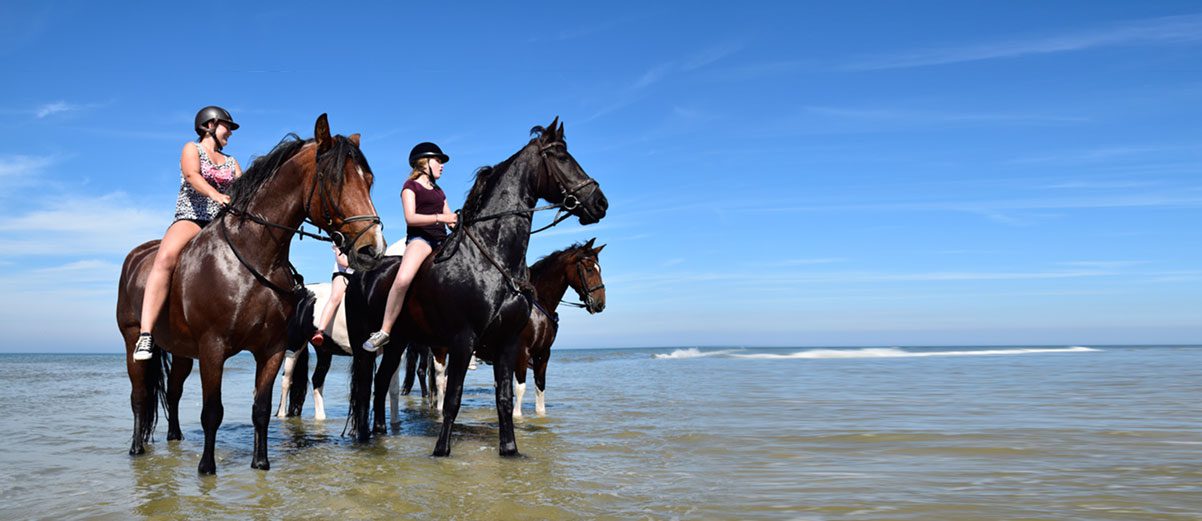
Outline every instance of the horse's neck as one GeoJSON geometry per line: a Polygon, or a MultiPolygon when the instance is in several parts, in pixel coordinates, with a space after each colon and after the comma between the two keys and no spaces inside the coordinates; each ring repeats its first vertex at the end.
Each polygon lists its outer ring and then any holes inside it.
{"type": "Polygon", "coordinates": [[[535,289],[539,303],[549,312],[554,313],[562,300],[569,285],[567,281],[564,264],[556,259],[547,259],[548,265],[536,265],[531,267],[531,282],[535,289]]]}
{"type": "MultiPolygon", "coordinates": [[[[271,223],[295,229],[303,222],[305,216],[303,207],[304,185],[292,161],[262,184],[247,206],[247,211],[271,223]]],[[[229,239],[236,244],[243,255],[274,266],[287,264],[293,234],[282,229],[253,222],[248,219],[229,227],[229,239]]],[[[228,216],[226,221],[231,224],[240,220],[238,216],[228,216]]]]}
{"type": "MultiPolygon", "coordinates": [[[[530,237],[530,214],[517,214],[492,219],[469,225],[485,239],[484,244],[497,259],[515,272],[525,266],[525,259],[530,237]]],[[[508,171],[491,174],[501,176],[489,197],[480,208],[479,215],[484,216],[516,210],[533,208],[537,201],[534,186],[537,164],[531,161],[514,161],[508,171]]]]}

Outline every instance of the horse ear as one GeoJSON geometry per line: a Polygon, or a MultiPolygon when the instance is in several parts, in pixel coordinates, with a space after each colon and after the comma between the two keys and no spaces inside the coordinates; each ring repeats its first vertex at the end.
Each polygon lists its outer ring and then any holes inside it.
{"type": "Polygon", "coordinates": [[[563,142],[564,138],[564,125],[561,121],[557,132],[558,140],[563,142]]]}
{"type": "Polygon", "coordinates": [[[323,112],[317,119],[315,125],[314,137],[317,144],[317,151],[319,154],[329,149],[333,143],[329,128],[327,114],[323,112]]]}
{"type": "Polygon", "coordinates": [[[348,137],[349,141],[356,147],[359,147],[360,143],[360,137],[361,137],[359,133],[354,133],[348,137]]]}
{"type": "Polygon", "coordinates": [[[605,244],[604,244],[599,247],[593,249],[593,254],[594,256],[600,253],[602,249],[607,245],[605,244]]]}
{"type": "Polygon", "coordinates": [[[552,122],[547,128],[543,136],[545,140],[549,141],[554,139],[556,136],[556,128],[558,124],[558,116],[556,116],[552,122]]]}
{"type": "Polygon", "coordinates": [[[596,238],[594,237],[595,238],[591,238],[582,246],[585,248],[592,248],[596,238]]]}

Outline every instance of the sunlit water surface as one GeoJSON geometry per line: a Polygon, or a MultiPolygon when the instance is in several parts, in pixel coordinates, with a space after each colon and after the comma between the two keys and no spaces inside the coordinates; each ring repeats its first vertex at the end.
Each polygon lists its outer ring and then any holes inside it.
{"type": "Polygon", "coordinates": [[[163,420],[145,456],[127,456],[132,426],[128,384],[122,355],[0,355],[0,499],[0,519],[333,519],[844,519],[937,520],[1002,519],[1057,520],[1202,519],[1202,347],[1055,346],[1044,348],[992,347],[841,349],[688,349],[556,351],[550,364],[547,416],[534,417],[532,379],[516,434],[523,458],[499,458],[490,367],[470,372],[450,458],[430,458],[439,424],[416,397],[403,398],[400,424],[391,434],[360,445],[341,435],[346,417],[346,359],[337,359],[327,385],[327,421],[314,421],[311,398],[301,419],[273,419],[269,430],[270,472],[250,469],[253,429],[250,418],[253,360],[244,354],[228,361],[224,384],[225,418],[217,439],[218,476],[197,476],[201,445],[199,372],[190,379],[180,408],[185,440],[167,443],[163,420]]]}

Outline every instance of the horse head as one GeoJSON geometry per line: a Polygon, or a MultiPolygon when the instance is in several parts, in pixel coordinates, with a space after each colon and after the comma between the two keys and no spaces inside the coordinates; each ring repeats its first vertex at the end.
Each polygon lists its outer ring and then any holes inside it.
{"type": "Polygon", "coordinates": [[[366,271],[375,267],[383,256],[386,246],[382,231],[382,225],[370,196],[374,176],[359,146],[360,134],[331,136],[326,114],[321,114],[315,124],[313,161],[315,166],[313,178],[304,181],[308,184],[305,202],[306,217],[331,235],[335,244],[347,255],[351,268],[366,271]]]}
{"type": "Polygon", "coordinates": [[[530,133],[537,135],[528,146],[535,147],[542,160],[543,167],[538,190],[539,197],[557,204],[561,204],[565,210],[578,217],[580,223],[586,225],[600,221],[606,214],[608,202],[598,183],[585,172],[569,152],[565,141],[563,124],[557,118],[547,127],[535,126],[530,133]]]}
{"type": "Polygon", "coordinates": [[[606,303],[605,287],[601,275],[601,270],[598,260],[598,255],[605,245],[593,248],[595,237],[584,244],[568,250],[564,260],[565,268],[564,272],[568,283],[577,293],[586,310],[591,314],[599,313],[604,310],[606,303]]]}

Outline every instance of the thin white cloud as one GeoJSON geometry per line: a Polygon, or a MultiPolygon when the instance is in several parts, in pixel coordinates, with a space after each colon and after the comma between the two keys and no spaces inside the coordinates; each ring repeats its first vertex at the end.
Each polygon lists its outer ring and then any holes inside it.
{"type": "Polygon", "coordinates": [[[62,101],[58,101],[44,105],[35,110],[36,117],[40,119],[54,114],[76,110],[76,107],[67,103],[62,101]]]}
{"type": "Polygon", "coordinates": [[[39,173],[54,162],[54,158],[49,156],[5,155],[0,157],[0,178],[13,177],[23,177],[35,175],[39,173]]]}
{"type": "Polygon", "coordinates": [[[1191,44],[1202,40],[1202,14],[1184,15],[1132,21],[1111,27],[1029,39],[973,45],[955,45],[947,47],[918,50],[869,58],[846,66],[847,70],[874,70],[918,67],[1076,51],[1104,47],[1135,45],[1191,44]]]}
{"type": "Polygon", "coordinates": [[[125,194],[118,192],[95,197],[68,196],[49,201],[41,208],[16,216],[4,216],[0,223],[0,257],[25,257],[33,255],[68,255],[123,254],[142,242],[159,238],[170,222],[170,213],[151,211],[141,208],[125,194]]]}

